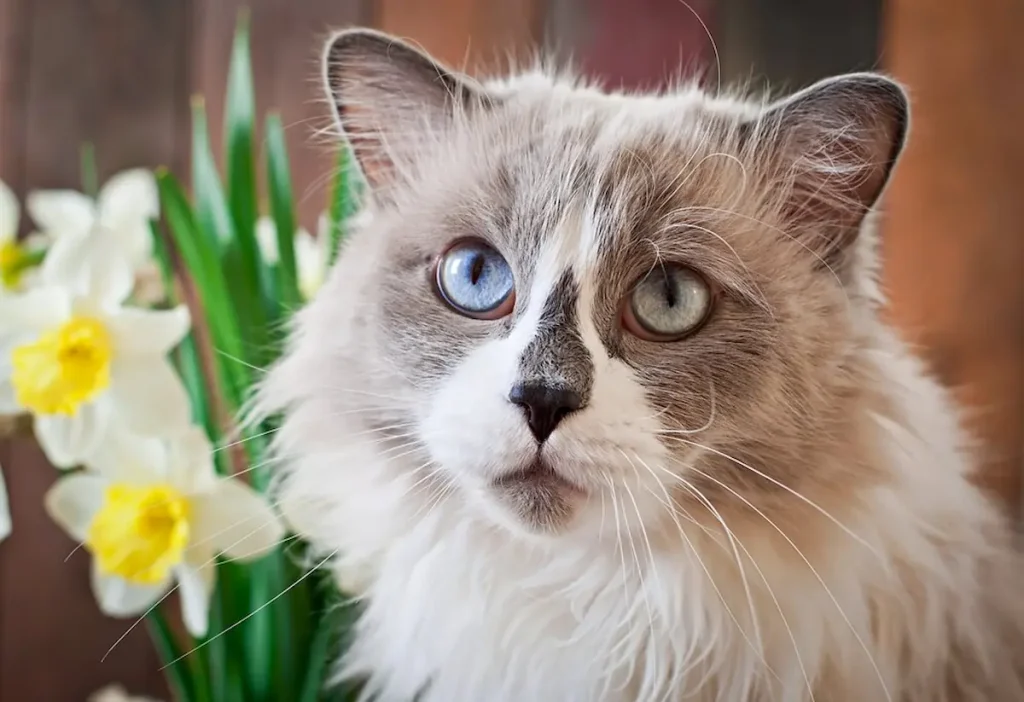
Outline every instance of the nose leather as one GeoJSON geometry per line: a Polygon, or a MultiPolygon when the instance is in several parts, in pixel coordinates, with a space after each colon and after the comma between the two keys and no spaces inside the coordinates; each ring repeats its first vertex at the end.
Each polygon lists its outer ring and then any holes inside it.
{"type": "Polygon", "coordinates": [[[554,431],[562,420],[571,413],[581,408],[583,401],[579,393],[567,387],[548,385],[540,383],[516,384],[509,393],[509,400],[520,407],[524,412],[528,426],[538,442],[544,442],[554,431]]]}

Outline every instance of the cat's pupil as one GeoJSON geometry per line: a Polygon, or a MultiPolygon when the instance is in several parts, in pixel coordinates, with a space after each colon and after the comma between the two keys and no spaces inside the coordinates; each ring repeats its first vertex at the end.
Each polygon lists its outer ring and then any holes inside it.
{"type": "Polygon", "coordinates": [[[673,283],[671,276],[665,273],[662,280],[664,297],[669,308],[674,308],[677,302],[677,294],[676,287],[673,283]]]}
{"type": "Polygon", "coordinates": [[[470,275],[470,281],[474,286],[478,283],[486,263],[484,256],[477,254],[474,258],[471,266],[470,275]]]}

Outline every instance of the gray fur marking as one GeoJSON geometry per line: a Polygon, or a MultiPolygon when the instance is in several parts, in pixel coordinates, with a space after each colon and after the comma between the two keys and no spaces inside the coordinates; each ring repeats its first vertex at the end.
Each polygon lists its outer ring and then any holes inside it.
{"type": "Polygon", "coordinates": [[[566,271],[552,289],[544,305],[538,324],[537,332],[520,357],[518,382],[543,384],[552,387],[561,387],[574,391],[580,395],[583,406],[587,404],[593,384],[594,362],[580,334],[577,307],[579,287],[570,271],[566,271]]]}

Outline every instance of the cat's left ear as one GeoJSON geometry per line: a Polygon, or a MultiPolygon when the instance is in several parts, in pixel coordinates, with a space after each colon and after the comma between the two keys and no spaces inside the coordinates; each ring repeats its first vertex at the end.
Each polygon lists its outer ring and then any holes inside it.
{"type": "Polygon", "coordinates": [[[767,143],[771,157],[771,175],[786,187],[785,215],[793,229],[814,232],[811,240],[804,242],[826,261],[839,254],[855,240],[863,219],[875,204],[889,180],[893,168],[902,150],[907,132],[909,109],[906,93],[896,82],[878,74],[858,73],[825,80],[768,107],[758,118],[746,125],[753,148],[761,149],[767,143]]]}
{"type": "Polygon", "coordinates": [[[349,144],[367,182],[375,193],[385,191],[399,180],[405,168],[413,164],[424,148],[434,145],[460,117],[491,104],[491,98],[480,85],[468,77],[443,67],[424,52],[398,38],[369,29],[353,29],[337,33],[327,44],[324,60],[325,84],[342,134],[349,144]]]}

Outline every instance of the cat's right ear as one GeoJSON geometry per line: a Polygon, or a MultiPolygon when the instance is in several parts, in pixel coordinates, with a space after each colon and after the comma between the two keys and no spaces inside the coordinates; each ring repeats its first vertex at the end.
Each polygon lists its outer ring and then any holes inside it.
{"type": "Polygon", "coordinates": [[[343,31],[333,36],[327,44],[324,59],[324,74],[326,86],[340,131],[349,144],[367,182],[374,191],[385,190],[394,184],[406,167],[414,163],[418,153],[468,112],[488,106],[491,102],[483,88],[467,77],[448,70],[421,51],[399,39],[373,30],[356,29],[343,31]]]}

